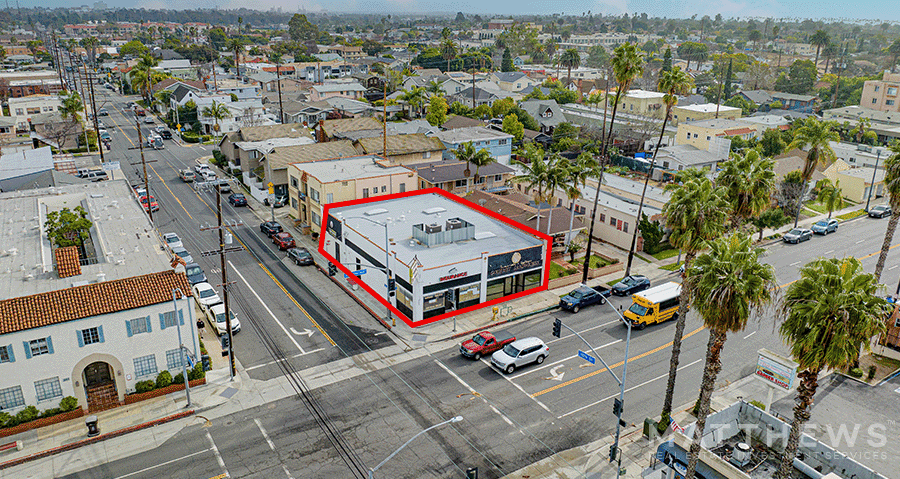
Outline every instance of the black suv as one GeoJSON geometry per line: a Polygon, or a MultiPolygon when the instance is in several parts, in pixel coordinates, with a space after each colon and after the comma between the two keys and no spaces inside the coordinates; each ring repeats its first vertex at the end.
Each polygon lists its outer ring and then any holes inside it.
{"type": "Polygon", "coordinates": [[[165,139],[172,139],[172,135],[171,131],[167,130],[163,130],[159,133],[162,138],[165,139]]]}
{"type": "Polygon", "coordinates": [[[303,247],[296,247],[288,250],[287,253],[288,258],[295,262],[298,265],[313,265],[314,261],[313,257],[307,249],[303,247]]]}
{"type": "Polygon", "coordinates": [[[266,236],[271,238],[273,235],[282,232],[283,230],[282,226],[277,222],[267,221],[260,224],[260,229],[266,236]]]}
{"type": "Polygon", "coordinates": [[[228,202],[233,206],[247,206],[248,204],[246,198],[243,194],[239,193],[234,193],[228,196],[228,202]]]}
{"type": "Polygon", "coordinates": [[[646,289],[650,288],[650,281],[647,277],[640,275],[630,275],[632,276],[627,276],[617,283],[612,288],[612,294],[622,296],[627,296],[646,289]]]}

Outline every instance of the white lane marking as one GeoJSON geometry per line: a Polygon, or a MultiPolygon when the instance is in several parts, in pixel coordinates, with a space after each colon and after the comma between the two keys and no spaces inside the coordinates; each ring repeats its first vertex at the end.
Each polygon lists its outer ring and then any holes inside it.
{"type": "Polygon", "coordinates": [[[859,244],[865,241],[866,240],[860,240],[855,243],[855,244],[859,244]]]}
{"type": "MultiPolygon", "coordinates": [[[[281,359],[277,360],[271,361],[246,368],[243,368],[247,371],[256,369],[274,364],[285,361],[285,359],[281,359]]],[[[319,348],[314,350],[303,353],[298,353],[290,357],[295,358],[314,353],[319,352],[324,350],[324,348],[319,348]]]]}
{"type": "MultiPolygon", "coordinates": [[[[435,359],[435,363],[437,364],[449,374],[464,387],[467,388],[472,395],[480,398],[484,403],[488,405],[491,410],[497,414],[510,426],[516,427],[510,418],[508,417],[493,405],[489,403],[485,397],[479,393],[450,369],[441,362],[435,359]]],[[[516,428],[524,435],[526,434],[521,428],[516,428]]]]}
{"type": "MultiPolygon", "coordinates": [[[[595,329],[610,325],[611,324],[618,323],[621,321],[615,320],[596,326],[580,331],[579,330],[579,334],[595,329]]],[[[575,336],[574,334],[569,334],[556,339],[545,342],[548,344],[575,336]]]]}
{"type": "MultiPolygon", "coordinates": [[[[587,405],[564,414],[558,417],[558,419],[562,419],[562,418],[609,400],[619,396],[619,392],[608,397],[587,405]]],[[[629,392],[635,389],[639,388],[657,380],[668,377],[668,373],[656,377],[628,389],[624,392],[629,392]]],[[[678,368],[679,371],[695,364],[703,360],[704,359],[698,359],[690,363],[678,368]]]]}
{"type": "MultiPolygon", "coordinates": [[[[510,376],[509,375],[510,379],[515,379],[522,376],[550,367],[570,359],[577,358],[578,356],[577,354],[565,358],[555,362],[551,363],[535,368],[530,369],[526,371],[510,376]]],[[[601,349],[608,346],[618,343],[622,341],[621,339],[604,344],[594,349],[601,349]]]]}
{"type": "Polygon", "coordinates": [[[898,267],[898,265],[896,265],[889,267],[888,270],[892,270],[898,267]]]}
{"type": "Polygon", "coordinates": [[[275,451],[275,447],[273,442],[272,442],[265,429],[257,418],[254,418],[254,421],[272,451],[275,451]]]}
{"type": "Polygon", "coordinates": [[[745,340],[749,338],[757,333],[757,331],[754,331],[745,336],[744,337],[745,340]]]}
{"type": "Polygon", "coordinates": [[[510,426],[514,426],[513,422],[507,417],[500,412],[495,406],[491,405],[489,405],[490,409],[497,414],[510,426]]]}
{"type": "Polygon", "coordinates": [[[202,150],[206,150],[207,149],[202,146],[198,145],[200,149],[201,148],[202,150]]]}
{"type": "Polygon", "coordinates": [[[826,255],[830,254],[834,252],[834,250],[829,250],[831,251],[828,251],[822,254],[826,255]]]}
{"type": "Polygon", "coordinates": [[[230,477],[222,457],[208,430],[207,429],[206,435],[210,443],[212,449],[216,457],[217,461],[221,468],[225,471],[226,477],[230,477]]]}
{"type": "Polygon", "coordinates": [[[498,374],[523,393],[523,394],[531,399],[548,412],[552,411],[542,402],[528,393],[519,385],[511,380],[511,378],[501,371],[498,370],[491,365],[486,359],[482,358],[481,361],[487,365],[498,374]]]}
{"type": "Polygon", "coordinates": [[[790,266],[795,266],[801,263],[801,261],[796,261],[798,262],[791,263],[790,266]]]}
{"type": "Polygon", "coordinates": [[[305,335],[309,337],[311,337],[314,333],[315,332],[308,330],[310,329],[305,329],[301,332],[296,330],[295,328],[291,327],[290,329],[293,334],[298,335],[305,335]]]}
{"type": "Polygon", "coordinates": [[[128,477],[146,472],[156,468],[164,466],[182,460],[204,453],[211,451],[211,448],[192,453],[169,461],[151,466],[141,470],[132,472],[118,477],[115,479],[123,479],[128,477]]]}
{"type": "Polygon", "coordinates": [[[301,353],[305,353],[304,349],[299,344],[289,332],[285,326],[278,319],[252,287],[250,284],[233,264],[231,261],[227,262],[250,290],[264,308],[281,328],[283,331],[294,344],[301,353]]]}

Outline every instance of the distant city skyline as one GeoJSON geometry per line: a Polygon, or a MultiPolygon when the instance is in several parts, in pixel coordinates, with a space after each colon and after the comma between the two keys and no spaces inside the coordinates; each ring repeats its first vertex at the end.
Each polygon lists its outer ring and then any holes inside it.
{"type": "MultiPolygon", "coordinates": [[[[583,0],[576,1],[548,0],[524,2],[513,0],[498,0],[489,4],[490,11],[485,11],[483,2],[471,0],[457,0],[451,3],[438,0],[259,0],[253,3],[255,9],[265,11],[279,7],[286,13],[301,11],[309,12],[426,14],[462,12],[466,14],[478,14],[482,16],[546,14],[563,13],[567,15],[580,15],[589,11],[606,15],[627,13],[632,14],[646,13],[652,17],[683,18],[721,15],[726,18],[769,17],[791,19],[807,19],[834,21],[870,20],[875,23],[900,21],[900,10],[893,1],[879,0],[864,2],[849,2],[837,0],[810,1],[806,0],[789,1],[769,0],[673,0],[662,2],[651,0],[608,0],[603,2],[583,0]],[[876,12],[883,17],[872,17],[876,12]]],[[[105,2],[110,6],[114,4],[119,7],[155,9],[216,8],[225,10],[249,7],[244,0],[202,0],[191,2],[176,0],[120,0],[105,2]]],[[[94,5],[93,1],[75,0],[18,0],[21,7],[73,8],[94,5]]],[[[9,1],[10,8],[14,8],[15,2],[9,1]]]]}

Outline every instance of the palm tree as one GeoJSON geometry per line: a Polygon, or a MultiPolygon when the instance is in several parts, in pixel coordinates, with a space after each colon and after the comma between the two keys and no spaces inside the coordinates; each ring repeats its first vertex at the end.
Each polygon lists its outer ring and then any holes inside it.
{"type": "Polygon", "coordinates": [[[427,92],[433,96],[444,96],[444,91],[442,86],[439,82],[435,80],[431,80],[425,88],[427,92]]]}
{"type": "Polygon", "coordinates": [[[214,128],[217,134],[220,129],[218,121],[231,117],[230,116],[230,111],[224,103],[218,103],[213,101],[211,105],[204,108],[201,113],[203,117],[214,118],[215,124],[214,128]]]}
{"type": "Polygon", "coordinates": [[[818,59],[822,48],[830,42],[830,38],[828,34],[823,30],[816,30],[810,38],[809,43],[817,47],[814,64],[818,69],[818,59]]]}
{"type": "Polygon", "coordinates": [[[473,155],[469,161],[469,162],[477,167],[475,172],[474,179],[475,184],[479,183],[480,175],[480,168],[496,162],[497,160],[492,156],[488,150],[484,149],[480,149],[473,155]]]}
{"type": "MultiPolygon", "coordinates": [[[[597,188],[591,218],[586,248],[586,257],[590,258],[593,231],[599,199],[600,187],[607,160],[608,145],[612,142],[612,131],[621,95],[626,92],[634,80],[643,74],[644,62],[642,53],[633,43],[625,43],[616,48],[610,62],[616,80],[618,84],[610,124],[609,134],[606,136],[601,154],[601,160],[603,167],[597,180],[597,188]]],[[[587,283],[589,269],[586,264],[582,274],[582,282],[587,283]]]]}
{"type": "Polygon", "coordinates": [[[833,183],[827,178],[818,182],[817,187],[818,188],[817,201],[821,204],[825,206],[828,211],[828,219],[831,218],[833,211],[843,208],[845,204],[840,186],[839,180],[833,183]]]}
{"type": "Polygon", "coordinates": [[[752,217],[756,217],[768,208],[771,203],[771,196],[776,187],[774,167],[775,162],[770,158],[762,157],[756,149],[751,149],[744,155],[733,153],[730,159],[720,164],[721,170],[715,183],[725,188],[728,200],[732,207],[732,219],[735,227],[739,227],[752,217]]]}
{"type": "Polygon", "coordinates": [[[138,61],[132,70],[132,86],[136,91],[140,91],[142,95],[147,102],[148,106],[152,106],[151,92],[153,80],[154,67],[158,66],[159,60],[149,54],[144,54],[138,61]]]}
{"type": "Polygon", "coordinates": [[[891,59],[890,69],[892,74],[894,73],[898,59],[900,56],[900,38],[898,38],[886,49],[889,54],[891,59]]]}
{"type": "Polygon", "coordinates": [[[556,204],[556,190],[570,181],[571,174],[569,166],[566,160],[557,153],[553,153],[548,159],[548,173],[545,185],[545,190],[546,194],[545,199],[550,207],[546,232],[549,236],[551,234],[552,218],[552,214],[556,204]]]}
{"type": "Polygon", "coordinates": [[[891,212],[891,216],[885,234],[884,242],[877,262],[874,275],[876,280],[880,280],[880,276],[883,270],[886,260],[898,222],[900,219],[900,143],[894,142],[889,147],[893,154],[885,159],[885,173],[884,184],[890,198],[891,212]]]}
{"type": "Polygon", "coordinates": [[[749,236],[736,233],[728,237],[720,238],[708,244],[709,252],[697,257],[692,266],[686,270],[686,281],[693,285],[693,303],[709,331],[709,339],[699,399],[699,409],[685,477],[693,479],[701,448],[700,441],[709,412],[710,400],[721,365],[720,357],[728,334],[743,331],[752,313],[758,314],[771,302],[773,292],[777,287],[774,271],[771,265],[760,263],[759,258],[764,250],[753,247],[749,236]]]}
{"type": "Polygon", "coordinates": [[[581,58],[579,52],[574,48],[570,48],[565,50],[560,57],[559,61],[562,66],[567,68],[567,83],[571,81],[571,72],[573,68],[577,69],[581,63],[581,58]]]}
{"type": "Polygon", "coordinates": [[[758,48],[758,42],[762,39],[762,35],[758,30],[754,29],[749,32],[748,39],[749,41],[753,42],[754,48],[758,48]]]}
{"type": "Polygon", "coordinates": [[[61,104],[59,108],[59,113],[63,119],[71,119],[74,124],[80,121],[80,114],[84,107],[82,100],[78,92],[73,91],[71,92],[64,92],[61,96],[61,104]]]}
{"type": "Polygon", "coordinates": [[[550,165],[544,159],[544,151],[540,146],[534,143],[528,143],[526,146],[518,151],[518,155],[528,160],[528,163],[515,160],[512,162],[517,165],[523,170],[522,174],[511,178],[510,182],[517,183],[527,183],[527,191],[533,191],[534,199],[537,205],[537,217],[535,230],[540,231],[540,215],[545,191],[544,190],[547,183],[550,172],[550,165]]]}
{"type": "MultiPolygon", "coordinates": [[[[692,78],[677,66],[669,70],[661,72],[658,83],[658,90],[665,93],[663,100],[666,105],[665,115],[660,134],[645,180],[636,218],[640,223],[642,216],[642,209],[649,181],[655,165],[655,161],[659,151],[668,120],[670,118],[673,107],[677,104],[679,94],[683,94],[689,92],[694,83],[692,78]]],[[[632,240],[627,262],[625,276],[630,275],[636,244],[636,239],[639,229],[635,226],[632,236],[632,240]]]]}
{"type": "Polygon", "coordinates": [[[830,163],[837,158],[829,143],[831,141],[841,141],[838,133],[833,130],[835,123],[828,121],[820,121],[813,117],[808,117],[799,127],[795,129],[793,141],[786,147],[787,151],[797,148],[808,149],[804,167],[802,171],[803,185],[798,200],[794,226],[797,227],[802,203],[810,178],[818,165],[830,163]]]}
{"type": "Polygon", "coordinates": [[[886,300],[879,296],[882,288],[875,276],[864,272],[860,261],[852,257],[815,260],[800,269],[800,279],[790,285],[784,297],[779,313],[783,320],[779,329],[781,336],[790,347],[792,358],[798,365],[799,382],[791,427],[777,478],[792,478],[792,464],[797,452],[801,429],[810,416],[810,411],[817,388],[817,379],[822,370],[843,368],[857,360],[861,346],[868,350],[871,338],[885,330],[884,318],[888,311],[886,300]]]}
{"type": "Polygon", "coordinates": [[[232,51],[234,55],[235,73],[238,78],[240,77],[239,61],[240,59],[240,51],[243,50],[244,43],[241,38],[233,38],[228,41],[227,46],[228,50],[232,51]]]}
{"type": "MultiPolygon", "coordinates": [[[[686,271],[691,265],[693,260],[706,243],[719,237],[725,229],[725,222],[730,210],[724,188],[714,186],[713,182],[697,169],[688,169],[683,177],[683,184],[671,183],[667,188],[671,193],[670,199],[663,210],[667,227],[670,231],[669,243],[680,250],[685,254],[684,266],[686,271]]],[[[686,316],[691,300],[691,277],[685,277],[681,289],[679,307],[673,342],[667,388],[660,423],[666,425],[671,414],[672,401],[686,316]]]]}
{"type": "Polygon", "coordinates": [[[457,45],[453,40],[449,38],[445,38],[440,45],[440,51],[441,55],[447,62],[447,72],[451,71],[450,70],[450,62],[457,57],[458,51],[457,45]]]}
{"type": "Polygon", "coordinates": [[[588,178],[598,176],[600,171],[600,165],[594,156],[587,152],[582,152],[570,166],[569,180],[570,182],[565,188],[566,194],[570,201],[571,210],[569,228],[569,239],[566,244],[567,251],[572,239],[571,233],[574,223],[575,209],[575,202],[583,196],[582,190],[586,185],[588,178]]]}
{"type": "Polygon", "coordinates": [[[411,90],[405,91],[403,95],[401,95],[400,99],[408,103],[411,109],[410,116],[412,116],[412,109],[414,108],[418,116],[419,112],[419,108],[425,103],[426,94],[425,96],[425,89],[415,86],[411,90]]]}

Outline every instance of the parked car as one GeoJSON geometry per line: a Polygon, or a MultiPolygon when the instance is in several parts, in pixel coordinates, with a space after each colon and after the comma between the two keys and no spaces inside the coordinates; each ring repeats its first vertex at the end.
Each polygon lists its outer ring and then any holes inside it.
{"type": "Polygon", "coordinates": [[[167,129],[165,129],[159,132],[160,136],[164,139],[172,139],[172,132],[167,129]]]}
{"type": "Polygon", "coordinates": [[[819,234],[826,235],[831,232],[836,232],[838,228],[838,221],[832,217],[831,219],[827,219],[821,220],[812,225],[811,230],[815,233],[819,234]]]}
{"type": "Polygon", "coordinates": [[[282,232],[283,230],[282,226],[277,222],[267,221],[260,224],[260,229],[268,238],[275,234],[282,232]]]}
{"type": "Polygon", "coordinates": [[[179,175],[181,179],[185,182],[191,182],[195,181],[196,177],[196,174],[192,171],[188,169],[184,169],[179,172],[179,175]]]}
{"type": "MultiPolygon", "coordinates": [[[[274,207],[279,208],[285,206],[287,202],[287,196],[276,196],[274,202],[274,207]]],[[[271,203],[267,196],[264,200],[264,205],[269,207],[271,203]]]]}
{"type": "Polygon", "coordinates": [[[222,303],[221,299],[214,288],[208,282],[200,282],[192,286],[193,295],[198,305],[204,311],[217,304],[222,303]]]}
{"type": "Polygon", "coordinates": [[[155,122],[154,118],[151,116],[146,116],[143,121],[146,124],[154,124],[155,122]]]}
{"type": "Polygon", "coordinates": [[[202,164],[198,164],[193,167],[194,171],[198,174],[202,174],[204,170],[205,171],[209,171],[210,169],[209,165],[204,163],[200,163],[202,164]]]}
{"type": "Polygon", "coordinates": [[[155,198],[151,195],[148,202],[148,196],[141,196],[139,200],[145,211],[155,212],[160,209],[158,204],[155,198]]]}
{"type": "Polygon", "coordinates": [[[530,337],[514,341],[492,355],[491,360],[491,365],[508,374],[512,374],[516,369],[532,363],[542,364],[549,353],[549,348],[541,339],[534,337],[530,337]]]}
{"type": "Polygon", "coordinates": [[[272,235],[273,243],[281,250],[285,250],[296,247],[295,241],[291,234],[284,232],[283,232],[272,235]]]}
{"type": "Polygon", "coordinates": [[[200,174],[203,178],[203,180],[208,182],[216,180],[217,178],[216,174],[212,171],[208,169],[203,169],[200,174]]]}
{"type": "Polygon", "coordinates": [[[163,236],[164,241],[166,242],[166,246],[171,250],[174,248],[183,248],[183,244],[181,240],[177,234],[173,232],[165,233],[163,236]]]}
{"type": "Polygon", "coordinates": [[[85,174],[82,178],[87,180],[91,182],[96,182],[108,180],[109,178],[106,171],[100,170],[94,170],[85,174]]]}
{"type": "Polygon", "coordinates": [[[610,288],[600,286],[593,288],[585,285],[581,285],[561,298],[559,305],[562,309],[568,310],[577,313],[581,308],[595,304],[604,304],[606,300],[611,294],[610,288]]]}
{"type": "Polygon", "coordinates": [[[98,116],[107,116],[109,115],[109,111],[105,108],[102,107],[97,110],[98,114],[98,116]]]}
{"type": "MultiPolygon", "coordinates": [[[[219,303],[206,310],[206,316],[211,325],[215,328],[218,335],[222,335],[226,334],[226,322],[225,307],[224,303],[219,303]]],[[[231,328],[232,333],[236,333],[241,330],[241,326],[240,322],[235,315],[233,310],[230,310],[231,328]]]]}
{"type": "Polygon", "coordinates": [[[470,339],[464,341],[460,346],[460,354],[465,357],[479,360],[484,356],[494,353],[515,340],[515,336],[504,329],[495,333],[487,331],[482,331],[478,333],[470,339]]]}
{"type": "Polygon", "coordinates": [[[234,193],[228,196],[228,201],[232,206],[247,206],[247,202],[246,198],[243,194],[239,193],[234,193]]]}
{"type": "Polygon", "coordinates": [[[185,248],[181,247],[174,247],[170,249],[174,255],[180,257],[187,264],[193,263],[193,259],[189,252],[185,248]]]}
{"type": "Polygon", "coordinates": [[[100,130],[99,136],[101,140],[111,140],[111,136],[108,132],[107,130],[100,130]]]}
{"type": "Polygon", "coordinates": [[[287,257],[293,261],[298,265],[303,266],[314,265],[314,258],[306,248],[302,247],[295,247],[287,250],[287,257]]]}
{"type": "Polygon", "coordinates": [[[160,133],[168,128],[164,125],[157,125],[153,130],[154,132],[159,133],[160,133]]]}
{"type": "Polygon", "coordinates": [[[812,230],[804,228],[795,228],[784,234],[783,238],[783,242],[796,244],[811,239],[813,233],[812,230]]]}
{"type": "Polygon", "coordinates": [[[868,214],[869,217],[878,218],[882,218],[886,216],[891,216],[892,212],[890,207],[886,205],[879,205],[869,209],[868,214]]]}
{"type": "Polygon", "coordinates": [[[646,276],[640,275],[631,275],[624,278],[612,287],[612,294],[620,296],[628,296],[640,291],[650,288],[650,281],[646,276]]]}
{"type": "Polygon", "coordinates": [[[91,167],[93,168],[77,168],[75,177],[76,176],[80,178],[84,178],[87,174],[93,171],[98,171],[99,169],[95,167],[91,167]]]}
{"type": "Polygon", "coordinates": [[[185,272],[188,280],[191,284],[195,284],[207,281],[207,277],[202,269],[199,265],[195,263],[185,265],[185,272]]]}
{"type": "MultiPolygon", "coordinates": [[[[230,183],[228,179],[224,178],[219,180],[218,178],[217,183],[220,193],[229,193],[232,191],[230,183]]],[[[215,175],[212,175],[211,180],[216,180],[215,175]]]]}

